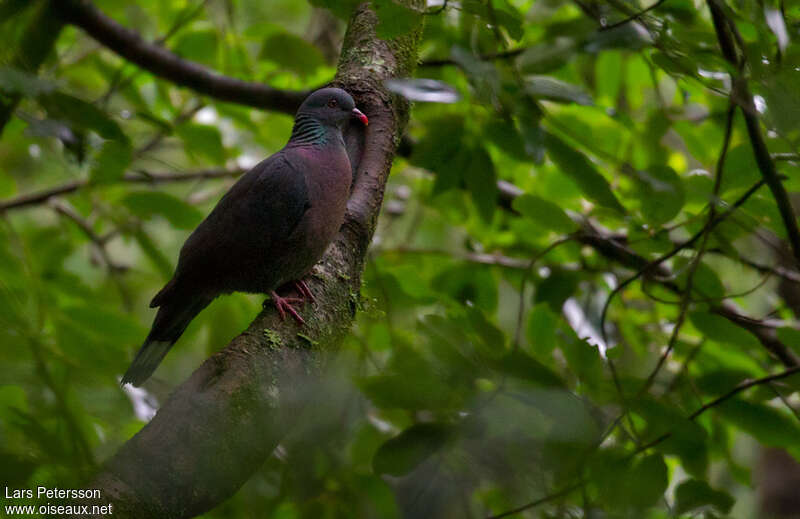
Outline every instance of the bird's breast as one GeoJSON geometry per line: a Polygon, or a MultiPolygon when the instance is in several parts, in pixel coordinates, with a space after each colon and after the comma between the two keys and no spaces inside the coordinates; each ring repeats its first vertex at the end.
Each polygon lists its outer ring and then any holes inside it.
{"type": "Polygon", "coordinates": [[[296,277],[302,277],[319,260],[338,231],[344,218],[352,178],[349,160],[343,148],[334,153],[325,154],[326,161],[308,160],[304,173],[308,191],[309,207],[298,226],[292,234],[292,240],[297,242],[292,248],[295,254],[294,262],[299,272],[294,273],[296,277]]]}

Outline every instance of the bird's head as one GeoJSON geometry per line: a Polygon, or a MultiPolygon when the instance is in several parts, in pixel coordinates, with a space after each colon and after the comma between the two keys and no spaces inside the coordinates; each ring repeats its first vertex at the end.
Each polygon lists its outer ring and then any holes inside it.
{"type": "Polygon", "coordinates": [[[298,116],[303,115],[309,116],[326,125],[341,127],[350,119],[358,119],[366,126],[368,122],[367,116],[355,107],[355,103],[351,96],[343,90],[338,88],[324,88],[314,92],[307,97],[298,110],[298,116]]]}

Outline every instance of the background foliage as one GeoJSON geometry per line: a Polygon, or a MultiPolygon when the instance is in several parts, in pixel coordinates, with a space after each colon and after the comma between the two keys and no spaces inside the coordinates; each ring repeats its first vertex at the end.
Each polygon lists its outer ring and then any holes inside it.
{"type": "MultiPolygon", "coordinates": [[[[525,507],[529,517],[755,517],[770,467],[756,470],[768,446],[800,458],[796,364],[800,336],[796,320],[800,277],[779,206],[763,178],[744,113],[756,118],[788,193],[800,192],[798,149],[800,102],[800,5],[790,1],[734,0],[722,9],[737,50],[732,63],[721,51],[709,7],[703,1],[667,0],[651,5],[634,1],[472,0],[429,5],[425,13],[377,0],[381,38],[401,34],[423,16],[425,29],[418,77],[442,80],[459,91],[458,103],[414,105],[407,139],[401,144],[367,266],[357,322],[315,395],[311,413],[237,495],[206,517],[484,517],[525,507]]],[[[77,486],[141,426],[174,385],[249,324],[264,298],[239,294],[218,299],[194,321],[144,393],[125,394],[116,383],[151,324],[150,298],[171,275],[181,243],[243,170],[284,145],[292,118],[197,95],[127,63],[72,26],[64,27],[36,75],[31,70],[30,26],[47,29],[45,3],[7,0],[0,3],[0,89],[3,101],[22,98],[0,139],[0,433],[0,478],[7,486],[77,486]],[[71,188],[23,205],[18,197],[59,186],[71,188]]],[[[97,7],[128,28],[222,74],[295,90],[315,88],[332,78],[343,25],[319,6],[345,17],[354,3],[329,1],[173,0],[134,3],[104,0],[97,7]]]]}

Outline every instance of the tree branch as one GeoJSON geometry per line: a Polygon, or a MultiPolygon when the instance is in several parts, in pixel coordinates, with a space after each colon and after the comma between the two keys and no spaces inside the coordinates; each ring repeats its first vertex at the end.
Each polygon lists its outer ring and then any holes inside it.
{"type": "Polygon", "coordinates": [[[345,137],[357,173],[344,225],[309,279],[317,301],[314,311],[305,312],[306,325],[300,330],[292,320],[280,321],[272,308],[262,311],[249,328],[201,365],[167,400],[153,420],[123,446],[98,475],[92,487],[101,489],[114,506],[115,517],[186,518],[205,512],[231,496],[267,458],[287,430],[298,420],[305,403],[320,396],[305,394],[319,376],[324,355],[347,332],[356,310],[366,250],[372,237],[392,159],[408,115],[408,103],[392,97],[382,84],[388,77],[409,76],[413,71],[421,28],[388,42],[376,38],[377,17],[366,3],[357,9],[349,24],[335,83],[347,89],[371,121],[366,129],[354,126],[345,137]]]}
{"type": "MultiPolygon", "coordinates": [[[[234,177],[241,175],[244,171],[240,169],[212,169],[208,170],[202,170],[186,173],[158,173],[142,171],[125,174],[121,180],[123,182],[134,183],[157,184],[234,177]]],[[[73,193],[83,188],[91,186],[88,179],[79,179],[51,188],[26,194],[0,202],[0,214],[12,209],[24,208],[43,203],[54,197],[73,193]]]]}
{"type": "Polygon", "coordinates": [[[742,74],[745,62],[745,48],[739,48],[741,55],[737,54],[737,34],[734,22],[726,15],[724,2],[717,0],[707,0],[720,47],[726,60],[737,68],[738,74],[731,73],[732,89],[731,97],[740,105],[757,164],[763,178],[769,187],[778,206],[794,256],[796,264],[800,267],[800,229],[798,229],[797,219],[785,188],[782,183],[763,137],[752,95],[742,74]]]}
{"type": "Polygon", "coordinates": [[[158,76],[205,95],[224,101],[236,103],[261,109],[293,114],[308,94],[308,91],[291,91],[274,88],[264,84],[246,81],[221,75],[194,62],[183,59],[162,47],[144,41],[136,32],[126,28],[105,15],[88,0],[54,0],[57,11],[64,21],[80,28],[97,41],[123,58],[158,76]]]}

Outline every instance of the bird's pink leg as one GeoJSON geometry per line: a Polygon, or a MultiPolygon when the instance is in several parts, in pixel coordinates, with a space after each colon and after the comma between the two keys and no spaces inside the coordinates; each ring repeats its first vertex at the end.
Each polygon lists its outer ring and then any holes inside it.
{"type": "Polygon", "coordinates": [[[279,313],[281,320],[285,320],[287,311],[299,324],[306,324],[303,319],[295,309],[292,304],[305,302],[302,298],[287,298],[279,296],[274,290],[270,294],[274,304],[279,313]]]}
{"type": "Polygon", "coordinates": [[[301,296],[303,298],[308,300],[312,303],[317,302],[313,294],[308,286],[304,280],[300,279],[295,281],[294,284],[296,289],[301,296]]]}

